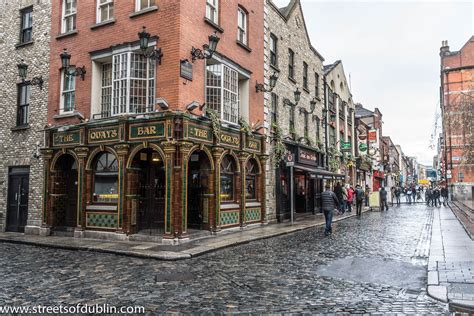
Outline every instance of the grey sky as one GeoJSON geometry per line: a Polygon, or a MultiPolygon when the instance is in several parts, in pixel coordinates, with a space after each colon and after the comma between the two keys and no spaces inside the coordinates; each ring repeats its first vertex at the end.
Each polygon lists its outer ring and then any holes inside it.
{"type": "MultiPolygon", "coordinates": [[[[435,112],[439,106],[439,49],[442,40],[448,40],[451,51],[459,50],[474,32],[473,20],[474,10],[472,1],[335,1],[301,0],[308,30],[313,46],[323,55],[327,64],[341,58],[347,76],[351,75],[353,99],[370,109],[379,108],[383,115],[383,134],[391,137],[396,144],[400,144],[405,154],[411,156],[417,156],[420,162],[431,165],[433,156],[437,152],[429,149],[430,137],[434,126],[435,112]]],[[[278,6],[285,6],[290,0],[274,0],[278,6]]]]}

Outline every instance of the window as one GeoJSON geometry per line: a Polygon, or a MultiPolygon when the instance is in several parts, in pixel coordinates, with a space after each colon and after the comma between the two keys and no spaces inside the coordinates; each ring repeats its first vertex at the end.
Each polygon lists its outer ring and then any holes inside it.
{"type": "Polygon", "coordinates": [[[316,117],[316,140],[319,141],[320,139],[320,129],[321,121],[319,117],[316,117]]]}
{"type": "Polygon", "coordinates": [[[116,157],[112,153],[106,152],[102,152],[96,159],[94,167],[94,182],[93,201],[101,203],[116,203],[118,200],[118,165],[116,157]]]}
{"type": "Polygon", "coordinates": [[[208,19],[216,24],[218,24],[218,1],[220,0],[207,0],[206,3],[206,18],[208,18],[208,19]]]}
{"type": "Polygon", "coordinates": [[[277,47],[278,41],[277,37],[273,34],[270,34],[270,64],[276,67],[277,67],[277,47]]]}
{"type": "Polygon", "coordinates": [[[305,112],[304,115],[304,136],[307,137],[308,137],[308,130],[309,126],[307,125],[309,125],[308,118],[309,114],[305,112]]]}
{"type": "Polygon", "coordinates": [[[246,45],[247,45],[247,15],[245,11],[241,8],[239,6],[238,11],[238,32],[237,37],[238,41],[246,45]]]}
{"type": "Polygon", "coordinates": [[[32,41],[32,21],[33,17],[32,13],[33,11],[33,7],[31,6],[29,7],[24,9],[20,11],[21,17],[21,28],[20,39],[20,43],[27,43],[31,41],[32,41]]]}
{"type": "Polygon", "coordinates": [[[332,126],[330,126],[329,131],[329,140],[330,146],[335,146],[336,144],[336,132],[334,127],[332,126]]]}
{"type": "Polygon", "coordinates": [[[206,66],[207,71],[206,76],[206,104],[212,109],[220,114],[222,120],[233,123],[238,123],[239,113],[239,80],[237,71],[224,64],[215,64],[206,66]]]}
{"type": "Polygon", "coordinates": [[[220,197],[222,202],[227,202],[234,201],[234,175],[236,168],[234,159],[231,156],[227,155],[222,158],[220,167],[221,171],[220,175],[221,181],[220,197]]]}
{"type": "Polygon", "coordinates": [[[75,30],[76,28],[76,0],[63,0],[62,13],[62,31],[63,33],[67,33],[75,30]]]}
{"type": "Polygon", "coordinates": [[[75,106],[75,78],[77,77],[69,75],[63,70],[62,73],[62,81],[61,85],[62,89],[61,94],[61,106],[60,113],[68,112],[72,112],[74,110],[75,106]]]}
{"type": "Polygon", "coordinates": [[[249,159],[246,165],[246,184],[245,182],[246,188],[245,195],[247,200],[256,200],[257,198],[258,184],[258,167],[257,162],[253,159],[249,159]]]}
{"type": "Polygon", "coordinates": [[[289,55],[288,70],[288,74],[289,78],[294,79],[294,53],[290,48],[289,50],[289,55]]]}
{"type": "Polygon", "coordinates": [[[101,97],[101,117],[108,117],[111,115],[112,101],[112,63],[106,63],[102,64],[101,97]]]}
{"type": "Polygon", "coordinates": [[[29,119],[29,104],[31,92],[30,89],[31,87],[29,83],[23,83],[18,85],[18,92],[17,115],[17,126],[23,126],[28,125],[29,119]]]}
{"type": "Polygon", "coordinates": [[[155,6],[155,0],[136,0],[136,11],[140,11],[151,7],[154,6],[155,6]]]}
{"type": "Polygon", "coordinates": [[[277,124],[278,112],[278,95],[272,92],[271,95],[271,108],[272,122],[273,124],[277,124]]]}
{"type": "Polygon", "coordinates": [[[315,96],[318,97],[319,97],[319,74],[317,73],[315,73],[315,96]]]}
{"type": "Polygon", "coordinates": [[[97,0],[97,23],[99,23],[107,21],[113,19],[114,11],[114,7],[113,0],[97,0]]]}
{"type": "Polygon", "coordinates": [[[289,131],[293,138],[294,137],[295,137],[296,132],[295,129],[295,106],[292,106],[290,105],[289,126],[289,131]]]}
{"type": "Polygon", "coordinates": [[[308,90],[308,64],[305,62],[303,62],[303,88],[307,90],[308,90]]]}

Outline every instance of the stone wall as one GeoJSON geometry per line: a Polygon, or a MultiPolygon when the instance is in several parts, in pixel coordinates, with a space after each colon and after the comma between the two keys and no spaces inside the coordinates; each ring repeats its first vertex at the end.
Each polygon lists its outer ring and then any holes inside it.
{"type": "Polygon", "coordinates": [[[0,231],[4,231],[6,224],[9,171],[12,166],[30,166],[28,216],[26,233],[38,233],[41,221],[43,178],[43,161],[33,157],[37,143],[43,144],[43,130],[47,121],[48,78],[51,11],[51,0],[16,0],[14,1],[1,1],[0,6],[0,59],[2,63],[2,70],[0,74],[0,110],[2,117],[2,123],[0,129],[0,231]],[[31,86],[31,94],[29,106],[29,127],[12,131],[16,127],[17,111],[17,85],[20,81],[18,74],[17,64],[23,59],[28,66],[28,80],[36,76],[42,76],[44,80],[43,90],[36,86],[31,86]],[[33,5],[33,18],[32,43],[18,47],[21,21],[20,10],[33,5]]]}
{"type": "MultiPolygon", "coordinates": [[[[319,73],[319,95],[314,112],[309,115],[308,137],[312,147],[316,147],[316,121],[313,116],[318,117],[322,123],[322,109],[324,104],[323,95],[324,91],[323,82],[324,75],[323,70],[323,59],[312,46],[307,35],[302,8],[299,1],[291,1],[287,10],[288,14],[282,14],[270,1],[266,1],[265,16],[265,81],[267,89],[270,76],[276,71],[279,75],[276,85],[272,92],[278,95],[277,122],[272,122],[271,95],[270,91],[265,93],[265,125],[267,133],[267,149],[270,156],[267,165],[267,219],[273,222],[276,218],[276,208],[275,189],[276,183],[274,165],[272,157],[272,143],[271,138],[272,124],[276,123],[281,129],[285,137],[290,134],[289,126],[290,106],[285,106],[283,102],[285,98],[294,103],[294,92],[298,87],[301,92],[301,98],[295,110],[295,132],[300,137],[304,137],[304,114],[300,114],[300,107],[310,111],[310,102],[315,96],[315,73],[319,73]],[[270,65],[270,34],[274,34],[278,38],[277,60],[277,67],[270,65]],[[294,81],[289,78],[288,62],[289,58],[288,49],[292,49],[295,53],[294,64],[294,81]],[[303,89],[303,62],[308,63],[308,90],[303,89]]],[[[319,139],[324,145],[324,129],[320,124],[319,139]]]]}

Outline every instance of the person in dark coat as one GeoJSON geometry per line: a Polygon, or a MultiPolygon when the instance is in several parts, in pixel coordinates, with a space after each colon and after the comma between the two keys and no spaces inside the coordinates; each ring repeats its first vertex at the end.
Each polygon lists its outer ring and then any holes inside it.
{"type": "Polygon", "coordinates": [[[325,228],[325,236],[327,236],[332,233],[332,220],[334,211],[337,207],[339,203],[339,201],[334,192],[331,191],[330,186],[329,184],[326,184],[325,189],[326,189],[321,195],[322,204],[322,208],[325,218],[326,225],[325,228]]]}
{"type": "Polygon", "coordinates": [[[398,185],[395,189],[394,193],[396,198],[396,204],[399,206],[401,202],[400,199],[401,193],[401,189],[398,185]]]}
{"type": "Polygon", "coordinates": [[[334,189],[334,193],[336,196],[338,200],[338,202],[337,209],[342,213],[344,213],[344,194],[343,189],[340,183],[341,182],[337,182],[335,187],[334,189]]]}
{"type": "Polygon", "coordinates": [[[441,196],[443,199],[443,205],[446,206],[448,205],[448,190],[446,186],[443,186],[441,189],[440,194],[441,192],[441,196]]]}
{"type": "Polygon", "coordinates": [[[380,205],[381,211],[384,211],[384,209],[388,210],[387,197],[387,192],[384,187],[381,187],[380,192],[379,190],[380,201],[380,205]]]}
{"type": "Polygon", "coordinates": [[[354,195],[355,195],[356,205],[356,212],[357,216],[361,216],[362,204],[364,199],[365,193],[363,189],[362,189],[360,185],[357,185],[356,188],[354,195]]]}
{"type": "Polygon", "coordinates": [[[440,195],[440,191],[438,187],[436,187],[433,191],[433,196],[434,206],[437,207],[438,207],[438,202],[440,207],[441,206],[440,195]]]}

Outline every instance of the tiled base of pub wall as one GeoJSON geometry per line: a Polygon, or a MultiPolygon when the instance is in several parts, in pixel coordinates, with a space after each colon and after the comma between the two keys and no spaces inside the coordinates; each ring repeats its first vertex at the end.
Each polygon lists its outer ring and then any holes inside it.
{"type": "Polygon", "coordinates": [[[245,211],[245,223],[250,223],[259,222],[261,219],[261,209],[259,208],[247,208],[245,211]]]}
{"type": "Polygon", "coordinates": [[[240,210],[231,210],[229,211],[221,211],[220,216],[220,220],[221,228],[230,227],[235,226],[240,224],[240,210]]]}

